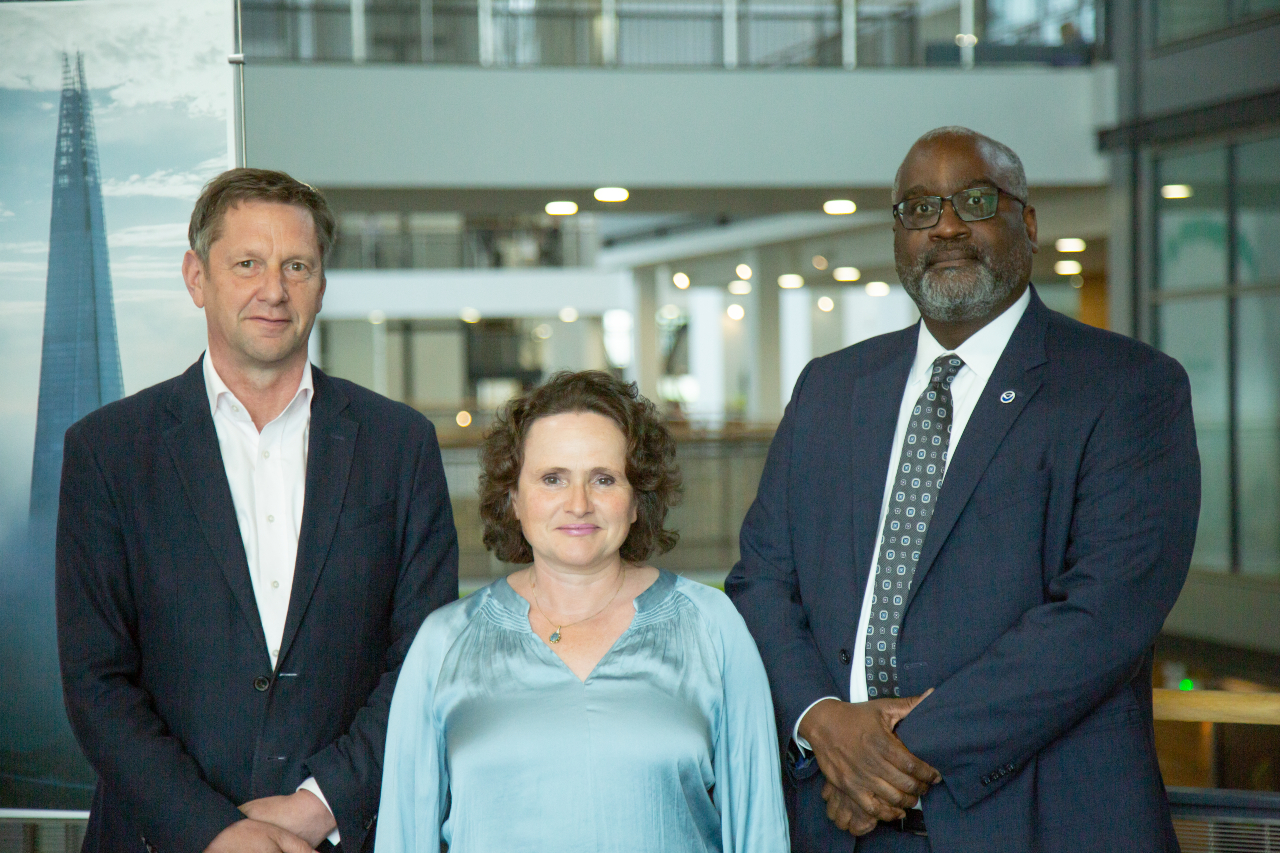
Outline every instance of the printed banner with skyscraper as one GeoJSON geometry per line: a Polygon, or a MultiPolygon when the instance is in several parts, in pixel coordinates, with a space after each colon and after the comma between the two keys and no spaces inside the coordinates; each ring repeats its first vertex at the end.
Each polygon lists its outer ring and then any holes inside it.
{"type": "Polygon", "coordinates": [[[53,597],[53,550],[65,428],[98,407],[178,373],[198,357],[204,346],[204,323],[183,285],[180,269],[190,209],[204,182],[228,166],[233,77],[226,59],[232,48],[233,5],[225,0],[104,0],[0,4],[5,48],[0,55],[0,278],[0,596],[0,808],[86,809],[95,781],[66,725],[58,672],[53,597]]]}

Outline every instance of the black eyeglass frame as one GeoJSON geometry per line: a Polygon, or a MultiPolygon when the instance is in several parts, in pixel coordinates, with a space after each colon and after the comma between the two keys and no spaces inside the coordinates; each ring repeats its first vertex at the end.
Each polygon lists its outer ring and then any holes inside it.
{"type": "Polygon", "coordinates": [[[932,195],[922,195],[902,200],[891,207],[892,212],[902,227],[908,230],[924,230],[935,227],[940,220],[943,212],[944,202],[949,202],[957,216],[960,220],[966,222],[983,221],[994,217],[999,212],[998,201],[999,195],[1004,195],[1026,207],[1028,202],[996,186],[966,187],[947,197],[932,195]],[[997,195],[997,204],[990,214],[983,216],[967,217],[954,203],[954,197],[977,190],[994,190],[997,195]],[[903,218],[903,212],[908,203],[922,200],[930,199],[937,200],[938,208],[936,218],[929,224],[914,226],[907,225],[903,218]]]}

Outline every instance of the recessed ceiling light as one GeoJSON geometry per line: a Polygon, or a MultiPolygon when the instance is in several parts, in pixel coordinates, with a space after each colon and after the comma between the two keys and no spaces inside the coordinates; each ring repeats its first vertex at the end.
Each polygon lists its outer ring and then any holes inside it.
{"type": "Polygon", "coordinates": [[[578,207],[576,203],[571,201],[551,201],[545,207],[545,212],[550,215],[561,216],[575,215],[578,211],[578,207]]]}
{"type": "Polygon", "coordinates": [[[736,303],[734,303],[728,306],[726,313],[729,318],[736,321],[742,320],[745,315],[744,307],[736,303]]]}
{"type": "Polygon", "coordinates": [[[672,278],[674,286],[680,289],[687,289],[690,285],[690,279],[688,275],[682,272],[676,272],[672,278]]]}
{"type": "Polygon", "coordinates": [[[619,187],[602,187],[595,190],[594,197],[597,201],[614,203],[626,201],[629,197],[629,192],[625,188],[619,187]]]}
{"type": "Polygon", "coordinates": [[[1073,260],[1061,260],[1054,263],[1054,270],[1056,274],[1063,276],[1072,276],[1080,274],[1082,270],[1082,266],[1080,262],[1073,260]]]}
{"type": "Polygon", "coordinates": [[[820,310],[824,312],[829,312],[833,310],[834,306],[834,302],[829,296],[822,296],[817,300],[817,305],[820,310]]]}
{"type": "Polygon", "coordinates": [[[955,44],[960,47],[973,47],[978,43],[978,39],[975,34],[962,33],[956,35],[954,38],[955,44]]]}
{"type": "Polygon", "coordinates": [[[547,340],[552,336],[553,332],[552,328],[549,324],[543,323],[535,327],[532,334],[536,338],[540,340],[547,340]]]}
{"type": "Polygon", "coordinates": [[[736,280],[729,283],[728,288],[729,292],[735,295],[748,295],[751,291],[751,286],[749,282],[740,280],[736,280]]]}
{"type": "Polygon", "coordinates": [[[804,279],[800,274],[789,273],[778,276],[778,286],[784,289],[794,289],[803,287],[804,283],[804,279]]]}
{"type": "Polygon", "coordinates": [[[750,266],[744,263],[736,265],[735,272],[740,279],[747,280],[751,278],[753,272],[750,266]]]}
{"type": "Polygon", "coordinates": [[[846,199],[833,199],[826,201],[823,205],[824,212],[830,215],[847,215],[856,212],[856,205],[852,200],[846,199]]]}
{"type": "Polygon", "coordinates": [[[1073,253],[1085,251],[1087,245],[1084,239],[1078,238],[1061,238],[1055,241],[1055,247],[1058,252],[1065,253],[1073,253]]]}
{"type": "Polygon", "coordinates": [[[1161,187],[1161,194],[1164,199],[1184,199],[1192,197],[1194,190],[1190,185],[1182,184],[1168,184],[1161,187]]]}
{"type": "Polygon", "coordinates": [[[869,296],[876,297],[880,297],[887,296],[890,291],[890,287],[886,282],[880,281],[870,281],[865,286],[865,291],[869,296]]]}
{"type": "Polygon", "coordinates": [[[457,413],[455,420],[458,426],[464,428],[468,427],[472,422],[472,416],[468,411],[462,410],[457,413]]]}
{"type": "Polygon", "coordinates": [[[860,270],[855,267],[837,267],[833,272],[833,278],[838,281],[847,282],[857,281],[860,277],[860,270]]]}
{"type": "Polygon", "coordinates": [[[666,304],[658,312],[660,317],[665,320],[670,321],[678,319],[681,313],[680,308],[673,304],[666,304]]]}
{"type": "Polygon", "coordinates": [[[476,308],[466,307],[460,311],[460,318],[465,322],[473,324],[479,322],[481,318],[481,314],[476,308]]]}
{"type": "Polygon", "coordinates": [[[375,309],[369,313],[368,318],[369,323],[376,325],[380,325],[386,321],[386,316],[385,312],[375,309]]]}
{"type": "Polygon", "coordinates": [[[558,315],[560,320],[565,323],[574,323],[579,317],[579,313],[573,306],[565,306],[560,310],[558,315]]]}
{"type": "Polygon", "coordinates": [[[811,262],[814,268],[820,271],[826,270],[828,266],[828,262],[827,258],[821,255],[815,255],[811,262]]]}

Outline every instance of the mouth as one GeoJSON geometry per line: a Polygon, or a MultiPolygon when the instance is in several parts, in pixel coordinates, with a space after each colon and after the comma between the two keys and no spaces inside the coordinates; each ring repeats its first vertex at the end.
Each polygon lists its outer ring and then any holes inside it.
{"type": "Polygon", "coordinates": [[[558,528],[559,531],[570,536],[584,536],[589,535],[599,530],[598,526],[591,524],[578,524],[574,525],[564,525],[558,528]]]}
{"type": "Polygon", "coordinates": [[[979,263],[981,259],[977,253],[971,250],[943,250],[931,254],[926,260],[926,267],[950,268],[979,263]]]}

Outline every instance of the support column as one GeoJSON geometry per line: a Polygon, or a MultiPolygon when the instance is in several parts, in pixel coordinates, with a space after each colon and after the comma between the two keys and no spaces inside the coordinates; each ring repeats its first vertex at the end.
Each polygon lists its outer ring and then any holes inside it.
{"type": "Polygon", "coordinates": [[[857,67],[857,0],[843,0],[842,7],[841,41],[842,47],[842,64],[844,68],[852,70],[857,67]]]}
{"type": "Polygon", "coordinates": [[[723,6],[723,63],[725,68],[735,68],[738,64],[738,0],[722,0],[723,6]]]}
{"type": "Polygon", "coordinates": [[[618,27],[617,4],[616,0],[601,0],[601,60],[603,65],[608,66],[616,65],[618,60],[617,54],[618,42],[618,27]]]}
{"type": "Polygon", "coordinates": [[[976,42],[976,19],[975,10],[976,0],[960,0],[960,35],[965,37],[959,41],[961,62],[963,68],[970,69],[974,68],[974,46],[976,42]]]}
{"type": "Polygon", "coordinates": [[[478,19],[479,61],[481,66],[489,67],[493,65],[495,60],[495,40],[493,6],[492,0],[477,0],[478,19]]]}
{"type": "Polygon", "coordinates": [[[688,295],[689,321],[688,337],[690,369],[698,384],[697,400],[688,405],[687,411],[691,419],[712,428],[719,428],[724,423],[725,405],[724,294],[719,288],[701,287],[691,289],[688,295]]]}
{"type": "Polygon", "coordinates": [[[351,53],[353,62],[362,63],[367,60],[367,41],[365,0],[350,0],[351,34],[351,53]]]}
{"type": "Polygon", "coordinates": [[[811,294],[807,288],[780,292],[780,380],[781,402],[784,407],[789,400],[796,381],[806,365],[812,357],[812,324],[811,319],[812,305],[811,294]]]}

